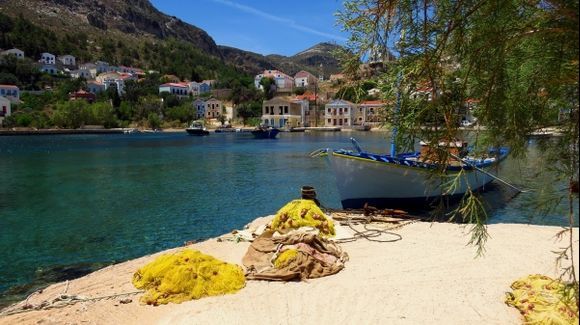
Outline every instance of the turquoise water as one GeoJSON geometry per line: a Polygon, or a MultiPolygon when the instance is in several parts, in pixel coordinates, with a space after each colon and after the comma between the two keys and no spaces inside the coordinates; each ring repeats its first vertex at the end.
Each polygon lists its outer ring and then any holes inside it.
{"type": "MultiPolygon", "coordinates": [[[[213,134],[207,137],[191,137],[181,133],[120,135],[36,136],[0,137],[0,296],[0,305],[21,296],[35,287],[81,275],[103,266],[182,244],[186,241],[216,236],[241,227],[257,217],[274,213],[286,202],[299,196],[299,188],[304,185],[314,185],[324,206],[338,208],[340,204],[333,177],[324,159],[309,159],[308,153],[321,147],[350,148],[348,138],[353,134],[368,151],[387,152],[388,144],[383,133],[339,133],[283,133],[277,140],[256,140],[245,134],[213,134]]],[[[485,194],[491,206],[491,222],[509,222],[565,225],[565,202],[556,205],[556,210],[546,215],[537,209],[537,203],[553,199],[554,191],[565,189],[565,184],[556,180],[538,164],[537,153],[532,142],[528,159],[521,161],[508,160],[499,174],[523,186],[540,190],[508,200],[511,193],[501,186],[494,186],[485,194]]]]}

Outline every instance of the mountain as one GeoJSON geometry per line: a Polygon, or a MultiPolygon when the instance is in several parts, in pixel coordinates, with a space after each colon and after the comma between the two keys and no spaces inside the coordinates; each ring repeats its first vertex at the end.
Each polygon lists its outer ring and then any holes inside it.
{"type": "Polygon", "coordinates": [[[278,69],[292,76],[300,70],[305,70],[317,75],[322,73],[326,76],[333,73],[337,73],[340,69],[338,60],[333,57],[333,52],[341,47],[331,43],[320,43],[308,49],[289,57],[280,55],[272,54],[267,56],[230,47],[223,46],[219,46],[223,56],[228,62],[232,62],[238,66],[242,66],[251,71],[257,72],[266,69],[278,69]]]}
{"type": "MultiPolygon", "coordinates": [[[[202,29],[184,22],[178,18],[164,14],[158,10],[147,0],[0,0],[0,9],[3,14],[14,17],[22,16],[36,25],[60,34],[87,34],[87,43],[92,44],[105,37],[119,41],[125,41],[122,46],[143,47],[143,43],[152,44],[165,41],[178,40],[192,45],[202,53],[227,63],[232,64],[246,73],[253,74],[265,69],[278,69],[292,75],[301,70],[306,70],[318,75],[321,63],[324,75],[338,71],[338,61],[332,57],[331,51],[339,46],[328,43],[321,43],[290,57],[278,55],[263,55],[225,46],[218,46],[210,35],[202,29]]],[[[104,47],[99,44],[93,47],[90,51],[100,51],[104,47]]]]}

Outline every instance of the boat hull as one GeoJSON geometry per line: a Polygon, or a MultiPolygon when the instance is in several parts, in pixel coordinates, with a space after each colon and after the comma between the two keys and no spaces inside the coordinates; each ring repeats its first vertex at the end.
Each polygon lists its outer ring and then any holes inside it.
{"type": "Polygon", "coordinates": [[[186,131],[189,135],[202,136],[209,135],[209,131],[201,129],[197,129],[187,128],[186,131]]]}
{"type": "Polygon", "coordinates": [[[255,130],[251,131],[252,135],[257,139],[275,139],[278,134],[280,131],[280,130],[273,128],[272,129],[264,130],[255,130]]]}
{"type": "MultiPolygon", "coordinates": [[[[449,187],[443,185],[455,178],[460,170],[448,172],[445,176],[434,175],[428,168],[391,163],[333,153],[329,155],[343,208],[362,208],[365,203],[379,208],[426,207],[444,195],[446,199],[454,200],[462,197],[469,187],[473,190],[481,190],[494,179],[488,175],[473,169],[461,171],[462,175],[454,190],[448,193],[443,192],[449,187]]],[[[488,169],[494,165],[489,165],[488,169]]]]}

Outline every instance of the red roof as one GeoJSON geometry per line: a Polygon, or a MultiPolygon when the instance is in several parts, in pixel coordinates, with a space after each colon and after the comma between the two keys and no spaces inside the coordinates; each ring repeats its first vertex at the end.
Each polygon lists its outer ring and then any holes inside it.
{"type": "Polygon", "coordinates": [[[468,98],[467,100],[466,98],[466,103],[478,103],[481,101],[478,99],[468,98]]]}
{"type": "Polygon", "coordinates": [[[315,98],[315,95],[313,93],[309,92],[306,92],[302,95],[296,95],[295,99],[298,100],[303,100],[305,99],[311,101],[315,101],[316,97],[320,97],[319,96],[318,94],[315,98]]]}
{"type": "Polygon", "coordinates": [[[0,84],[0,87],[5,88],[20,89],[17,86],[13,85],[0,84]]]}
{"type": "Polygon", "coordinates": [[[295,78],[300,78],[305,77],[312,76],[312,74],[306,71],[303,70],[296,73],[295,78]]]}
{"type": "Polygon", "coordinates": [[[188,88],[188,86],[183,84],[177,83],[166,83],[159,86],[162,87],[173,87],[188,88]]]}

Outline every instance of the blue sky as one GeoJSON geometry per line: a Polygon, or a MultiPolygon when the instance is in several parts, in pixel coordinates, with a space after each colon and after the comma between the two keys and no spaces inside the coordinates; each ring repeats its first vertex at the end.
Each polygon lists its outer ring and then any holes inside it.
{"type": "Polygon", "coordinates": [[[214,39],[217,44],[230,46],[262,54],[279,54],[289,56],[306,49],[320,42],[335,42],[343,45],[348,35],[341,31],[341,27],[336,25],[334,13],[342,7],[342,1],[336,0],[189,0],[151,0],[152,4],[160,11],[203,29],[214,39]]]}

